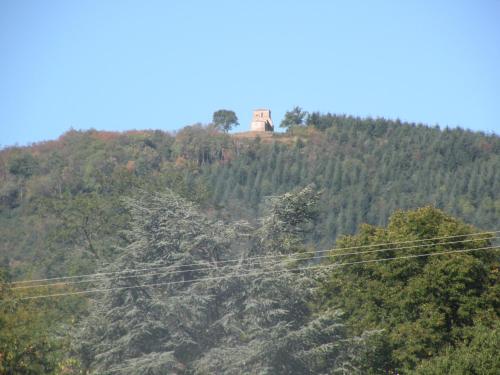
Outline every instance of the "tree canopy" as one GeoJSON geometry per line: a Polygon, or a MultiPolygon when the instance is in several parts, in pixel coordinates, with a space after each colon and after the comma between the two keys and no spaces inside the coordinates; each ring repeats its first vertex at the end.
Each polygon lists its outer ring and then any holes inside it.
{"type": "Polygon", "coordinates": [[[292,110],[286,112],[283,119],[280,124],[280,127],[285,128],[290,128],[294,126],[296,126],[303,125],[305,119],[307,115],[307,112],[303,111],[299,106],[295,106],[292,110]]]}
{"type": "Polygon", "coordinates": [[[212,123],[218,128],[226,132],[230,131],[234,127],[239,126],[238,118],[233,110],[221,109],[213,113],[212,123]]]}
{"type": "Polygon", "coordinates": [[[271,261],[261,255],[281,255],[278,249],[262,241],[261,232],[272,233],[286,241],[286,236],[293,234],[285,228],[296,228],[308,219],[310,209],[301,204],[304,198],[313,194],[312,187],[276,199],[270,208],[269,217],[262,220],[263,228],[251,228],[246,223],[226,224],[209,220],[189,203],[171,192],[143,196],[129,201],[133,219],[129,235],[130,243],[115,264],[102,271],[108,272],[157,267],[171,271],[149,273],[139,276],[130,275],[107,283],[108,292],[96,301],[90,316],[82,327],[77,349],[87,367],[102,374],[119,369],[124,374],[161,374],[166,372],[204,374],[208,373],[231,374],[237,373],[284,374],[332,373],[340,369],[356,369],[352,354],[362,346],[359,340],[347,341],[339,312],[332,308],[317,317],[311,315],[309,304],[315,281],[306,273],[293,273],[293,266],[275,260],[271,261]],[[275,222],[278,217],[280,224],[267,228],[270,222],[275,222]],[[242,238],[242,226],[247,227],[242,238]],[[305,212],[295,216],[294,212],[305,212]]]}
{"type": "MultiPolygon", "coordinates": [[[[446,368],[453,357],[465,351],[462,342],[477,339],[476,335],[484,336],[484,327],[494,330],[498,329],[498,257],[492,249],[476,250],[492,247],[491,234],[478,236],[474,235],[478,230],[432,207],[427,207],[406,212],[398,211],[392,215],[386,228],[364,225],[356,235],[342,237],[337,242],[337,252],[331,258],[332,264],[351,262],[355,264],[331,271],[328,281],[322,287],[323,295],[320,301],[320,310],[329,306],[336,306],[345,312],[350,331],[354,334],[369,330],[377,330],[381,333],[370,341],[371,352],[364,361],[366,373],[408,373],[419,365],[423,374],[430,368],[446,368]],[[368,250],[361,254],[342,257],[343,248],[349,249],[355,246],[364,246],[368,250]],[[429,366],[422,364],[426,359],[437,357],[429,366]],[[396,245],[376,247],[377,244],[396,243],[396,245]],[[438,240],[425,241],[429,238],[442,238],[438,240]],[[383,261],[391,258],[399,258],[392,261],[383,261]],[[438,256],[432,256],[436,253],[445,253],[438,256]]],[[[482,368],[492,372],[495,364],[487,361],[482,368]]],[[[464,358],[462,362],[466,369],[471,360],[464,358]]],[[[479,349],[470,348],[471,353],[479,349]]]]}
{"type": "Polygon", "coordinates": [[[498,258],[493,251],[470,251],[498,240],[473,236],[474,232],[497,229],[500,206],[500,139],[498,135],[394,121],[298,110],[287,132],[252,138],[235,137],[212,125],[192,124],[173,134],[158,130],[118,132],[68,130],[58,140],[0,150],[0,266],[10,274],[0,286],[0,372],[82,374],[86,368],[134,373],[215,373],[328,373],[333,371],[364,374],[497,373],[492,357],[498,350],[498,258]],[[122,272],[141,267],[151,269],[169,267],[141,276],[131,273],[116,277],[92,278],[93,283],[58,284],[19,290],[13,282],[29,279],[74,278],[97,272],[122,272]],[[417,247],[345,255],[324,261],[325,250],[335,245],[343,249],[417,240],[417,247]],[[23,296],[82,291],[93,286],[116,288],[103,294],[86,294],[36,300],[18,300],[23,296]],[[457,236],[464,242],[440,241],[423,241],[427,238],[457,236]],[[428,253],[457,250],[463,252],[432,256],[428,253]],[[77,325],[80,329],[77,339],[67,334],[77,325]],[[144,283],[177,283],[149,288],[144,283]],[[187,272],[187,264],[198,264],[187,272]]]}

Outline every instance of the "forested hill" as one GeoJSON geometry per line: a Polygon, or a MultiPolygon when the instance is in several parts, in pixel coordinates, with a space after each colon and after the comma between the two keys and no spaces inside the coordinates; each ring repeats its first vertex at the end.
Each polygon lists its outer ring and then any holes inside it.
{"type": "Polygon", "coordinates": [[[292,128],[291,134],[296,136],[292,147],[278,142],[271,145],[254,142],[239,152],[239,156],[226,165],[214,164],[205,173],[213,189],[215,203],[223,205],[232,204],[256,208],[265,196],[285,192],[312,182],[323,191],[322,208],[322,226],[319,237],[330,243],[338,234],[353,233],[362,222],[385,225],[388,217],[394,210],[417,207],[431,204],[480,227],[487,228],[496,225],[500,212],[500,138],[461,130],[444,130],[381,120],[363,120],[347,117],[324,116],[332,121],[325,130],[318,130],[313,126],[292,128]]]}
{"type": "Polygon", "coordinates": [[[0,261],[9,266],[14,275],[50,276],[94,270],[97,262],[114,260],[115,249],[121,242],[121,231],[127,227],[130,218],[121,198],[137,194],[138,190],[159,191],[168,188],[199,205],[212,216],[254,219],[259,213],[265,198],[313,183],[321,191],[319,221],[312,238],[320,246],[330,246],[339,234],[353,234],[361,223],[385,225],[390,214],[397,209],[413,208],[431,204],[482,229],[496,228],[500,214],[500,137],[458,129],[444,129],[380,119],[363,119],[345,116],[313,114],[306,125],[290,126],[285,134],[275,134],[271,139],[242,139],[220,132],[211,126],[193,125],[172,134],[160,131],[132,131],[123,133],[71,130],[56,140],[25,147],[6,147],[0,153],[0,261]]]}

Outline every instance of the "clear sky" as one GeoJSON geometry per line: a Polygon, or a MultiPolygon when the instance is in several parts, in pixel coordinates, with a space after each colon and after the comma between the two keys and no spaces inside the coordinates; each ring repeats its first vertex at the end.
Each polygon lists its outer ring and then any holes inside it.
{"type": "Polygon", "coordinates": [[[214,111],[222,108],[235,110],[241,122],[240,130],[248,130],[252,109],[262,107],[271,108],[275,123],[279,123],[285,111],[298,104],[306,110],[392,118],[443,126],[456,126],[500,134],[500,0],[408,1],[278,1],[190,1],[115,0],[76,1],[0,0],[0,147],[56,138],[69,128],[119,130],[150,128],[172,130],[197,122],[208,123],[214,111]]]}

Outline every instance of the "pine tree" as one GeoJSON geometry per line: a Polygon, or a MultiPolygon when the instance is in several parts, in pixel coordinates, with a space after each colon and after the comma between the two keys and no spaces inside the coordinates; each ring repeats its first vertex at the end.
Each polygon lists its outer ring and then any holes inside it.
{"type": "Polygon", "coordinates": [[[282,255],[300,251],[303,245],[301,241],[315,215],[315,204],[318,195],[311,186],[299,191],[272,198],[268,214],[253,231],[245,222],[228,225],[212,221],[197,211],[193,205],[171,193],[145,195],[128,201],[133,219],[129,236],[130,242],[115,266],[106,268],[105,272],[161,267],[146,277],[124,276],[110,280],[104,289],[111,289],[95,300],[92,314],[81,327],[78,350],[84,364],[96,373],[105,374],[117,371],[123,374],[206,373],[292,374],[329,373],[339,369],[353,369],[351,355],[356,346],[348,340],[339,312],[333,309],[315,317],[311,315],[310,306],[316,283],[313,273],[303,269],[307,263],[280,261],[282,255]],[[158,284],[152,288],[144,284],[158,284]]]}
{"type": "Polygon", "coordinates": [[[210,302],[212,297],[206,288],[201,288],[191,281],[217,275],[217,262],[225,256],[232,235],[230,229],[217,222],[212,222],[197,212],[193,205],[171,192],[160,194],[144,194],[136,199],[129,199],[128,203],[133,218],[132,227],[128,235],[131,244],[123,250],[123,254],[113,266],[106,268],[106,272],[122,272],[120,277],[109,280],[103,289],[111,289],[95,301],[95,308],[80,333],[82,343],[78,349],[84,361],[92,370],[102,374],[129,364],[121,373],[126,374],[159,374],[168,371],[182,371],[190,360],[202,351],[208,337],[204,336],[206,321],[211,320],[210,302]],[[136,277],[123,271],[134,269],[154,269],[158,271],[148,273],[147,277],[136,277]],[[145,287],[146,284],[161,284],[156,287],[145,287]]]}

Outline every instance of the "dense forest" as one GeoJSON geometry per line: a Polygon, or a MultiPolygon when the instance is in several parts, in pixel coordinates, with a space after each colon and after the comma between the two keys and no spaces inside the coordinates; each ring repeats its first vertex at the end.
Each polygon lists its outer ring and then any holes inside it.
{"type": "Polygon", "coordinates": [[[8,374],[78,374],[95,373],[152,374],[267,373],[271,374],[344,373],[377,374],[492,374],[497,373],[499,299],[497,237],[500,214],[500,139],[497,135],[378,119],[303,112],[298,107],[287,113],[282,125],[287,131],[268,137],[238,137],[213,124],[188,126],[175,133],[159,131],[102,132],[69,130],[57,140],[21,147],[9,147],[0,151],[0,259],[2,286],[0,293],[0,372],[8,374]],[[116,276],[68,279],[62,279],[97,273],[116,276]],[[71,294],[96,288],[104,292],[88,294],[71,294]],[[18,283],[26,279],[49,280],[32,284],[18,283]],[[29,298],[62,293],[54,298],[29,298]],[[160,270],[141,274],[132,270],[160,270]],[[378,251],[359,251],[371,246],[378,251]]]}

